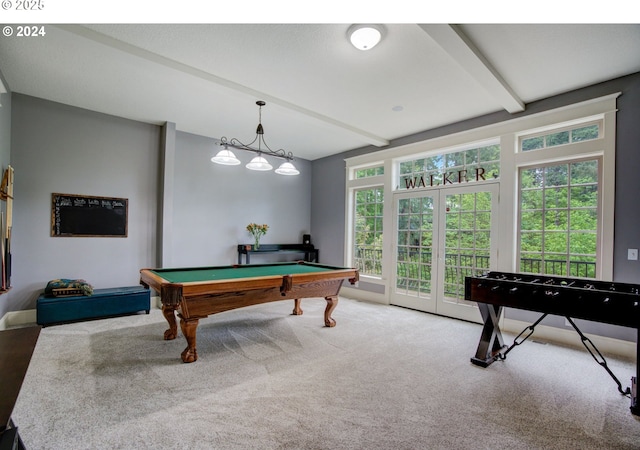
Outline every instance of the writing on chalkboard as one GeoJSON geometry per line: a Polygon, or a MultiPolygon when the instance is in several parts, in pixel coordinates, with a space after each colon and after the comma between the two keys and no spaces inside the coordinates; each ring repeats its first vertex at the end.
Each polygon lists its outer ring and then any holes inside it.
{"type": "Polygon", "coordinates": [[[58,237],[127,237],[128,199],[68,194],[52,193],[51,236],[58,237]]]}

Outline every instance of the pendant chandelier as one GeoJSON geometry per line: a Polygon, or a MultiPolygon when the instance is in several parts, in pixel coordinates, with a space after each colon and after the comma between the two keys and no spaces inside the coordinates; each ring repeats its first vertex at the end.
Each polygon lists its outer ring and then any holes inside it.
{"type": "Polygon", "coordinates": [[[276,150],[271,150],[264,140],[264,130],[261,121],[261,108],[267,104],[260,100],[255,103],[259,108],[259,123],[256,130],[256,136],[252,142],[245,144],[236,138],[232,138],[229,140],[223,136],[220,140],[219,145],[223,147],[215,156],[211,158],[212,162],[223,165],[239,165],[241,162],[236,157],[229,147],[236,149],[249,151],[257,154],[245,167],[251,170],[262,171],[268,171],[273,168],[263,155],[271,156],[287,160],[274,171],[278,174],[285,175],[297,175],[300,173],[292,163],[294,158],[292,152],[286,152],[282,149],[276,150]],[[257,148],[254,147],[257,143],[257,148]]]}

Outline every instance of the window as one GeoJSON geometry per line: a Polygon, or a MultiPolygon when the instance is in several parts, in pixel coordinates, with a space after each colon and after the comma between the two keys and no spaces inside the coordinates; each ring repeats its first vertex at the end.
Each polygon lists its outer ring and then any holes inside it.
{"type": "Polygon", "coordinates": [[[399,164],[399,172],[400,176],[399,189],[410,189],[420,187],[429,187],[498,179],[500,162],[500,145],[494,144],[459,151],[406,161],[399,164]]]}
{"type": "Polygon", "coordinates": [[[357,179],[368,178],[368,177],[384,175],[384,166],[378,166],[376,167],[367,168],[363,169],[359,169],[355,171],[355,178],[357,179]]]}
{"type": "Polygon", "coordinates": [[[597,240],[599,225],[599,159],[591,159],[557,164],[520,169],[519,248],[519,272],[590,278],[596,278],[598,244],[597,240]]]}
{"type": "Polygon", "coordinates": [[[526,136],[521,138],[521,149],[523,152],[579,142],[596,139],[600,137],[601,122],[583,124],[569,128],[553,130],[552,132],[547,131],[543,134],[526,136]]]}
{"type": "MultiPolygon", "coordinates": [[[[619,92],[605,96],[551,110],[522,115],[510,120],[463,130],[459,132],[346,158],[346,203],[345,264],[360,268],[367,281],[360,290],[379,294],[380,302],[396,300],[400,277],[419,282],[425,277],[414,276],[415,266],[405,264],[402,274],[397,269],[397,264],[418,262],[414,244],[394,231],[407,232],[410,239],[413,229],[402,227],[405,213],[400,201],[437,193],[438,219],[433,222],[439,233],[453,224],[455,213],[449,212],[446,223],[442,218],[445,196],[452,193],[480,192],[484,186],[493,188],[490,232],[495,233],[495,256],[488,269],[606,280],[613,279],[614,235],[616,109],[619,92]],[[381,211],[384,193],[384,219],[375,211],[376,201],[381,211]],[[382,246],[382,222],[388,231],[382,246]],[[396,250],[403,245],[407,248],[406,257],[396,250]],[[361,198],[367,193],[378,200],[372,201],[361,198]],[[384,287],[384,291],[369,287],[370,283],[384,287]]],[[[441,239],[434,266],[442,261],[446,268],[455,266],[441,239]]],[[[460,259],[459,268],[481,267],[476,242],[474,266],[460,259]]],[[[451,291],[438,284],[431,294],[436,298],[451,291]]],[[[407,283],[408,291],[426,292],[427,286],[407,283]]],[[[473,229],[461,218],[458,231],[469,234],[473,229]]],[[[460,242],[459,254],[470,254],[471,244],[460,242]]],[[[443,267],[436,267],[434,279],[440,280],[443,267]]],[[[487,228],[483,225],[477,231],[485,233],[487,228]]],[[[420,260],[423,266],[429,262],[420,260]]]]}
{"type": "Polygon", "coordinates": [[[359,269],[362,274],[368,275],[381,276],[382,272],[382,248],[383,226],[383,212],[384,190],[381,186],[368,188],[354,190],[354,240],[353,257],[355,267],[359,269]]]}

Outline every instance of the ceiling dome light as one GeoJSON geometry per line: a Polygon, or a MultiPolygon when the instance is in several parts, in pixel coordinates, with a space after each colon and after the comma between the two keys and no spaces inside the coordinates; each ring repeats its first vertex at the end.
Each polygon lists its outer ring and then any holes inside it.
{"type": "Polygon", "coordinates": [[[291,162],[285,162],[280,165],[278,169],[275,170],[275,173],[283,175],[297,175],[300,173],[291,162]]]}
{"type": "Polygon", "coordinates": [[[220,151],[219,151],[217,155],[211,158],[212,162],[223,165],[239,165],[240,162],[231,151],[226,148],[220,151]]]}
{"type": "Polygon", "coordinates": [[[258,155],[251,160],[245,167],[251,170],[262,171],[267,171],[273,168],[264,157],[258,155]]]}
{"type": "Polygon", "coordinates": [[[357,24],[350,27],[347,33],[352,44],[355,47],[360,50],[369,50],[377,45],[380,41],[382,37],[382,30],[380,26],[376,25],[367,25],[357,24]]]}

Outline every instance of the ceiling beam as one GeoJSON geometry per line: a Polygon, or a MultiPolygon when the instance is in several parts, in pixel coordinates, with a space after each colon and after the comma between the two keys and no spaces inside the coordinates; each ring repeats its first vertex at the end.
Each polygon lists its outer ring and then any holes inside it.
{"type": "Polygon", "coordinates": [[[481,85],[504,109],[513,114],[525,110],[525,105],[513,90],[473,43],[462,32],[456,25],[442,24],[420,24],[419,26],[455,61],[481,85]]]}
{"type": "Polygon", "coordinates": [[[256,90],[197,68],[163,56],[158,54],[127,43],[79,25],[71,25],[57,24],[56,27],[113,48],[181,72],[230,89],[259,98],[310,118],[340,129],[349,133],[368,144],[380,147],[390,145],[388,140],[340,121],[284,100],[256,90]]]}

